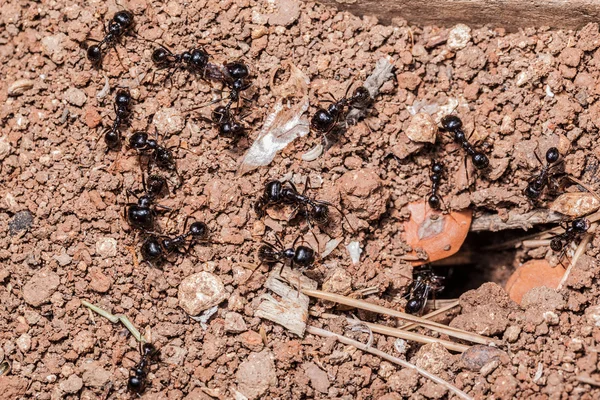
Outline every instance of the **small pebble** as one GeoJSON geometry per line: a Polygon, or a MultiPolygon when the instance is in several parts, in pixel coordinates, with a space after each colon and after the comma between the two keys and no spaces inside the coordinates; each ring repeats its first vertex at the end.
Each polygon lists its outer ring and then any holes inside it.
{"type": "Polygon", "coordinates": [[[2,160],[6,158],[10,152],[11,148],[10,144],[7,140],[6,136],[2,136],[1,138],[0,136],[0,160],[2,160]]]}
{"type": "Polygon", "coordinates": [[[241,314],[234,312],[230,312],[225,315],[225,322],[224,326],[226,330],[224,331],[237,333],[247,331],[247,326],[241,314]]]}
{"type": "Polygon", "coordinates": [[[222,282],[219,277],[208,272],[201,272],[189,276],[183,280],[179,286],[178,292],[179,304],[184,311],[190,315],[198,315],[203,311],[220,303],[226,299],[228,295],[222,282]]]}
{"type": "Polygon", "coordinates": [[[102,258],[106,258],[115,257],[117,254],[117,243],[116,239],[107,237],[101,239],[96,242],[96,251],[102,258]]]}
{"type": "Polygon", "coordinates": [[[22,94],[26,91],[34,87],[34,81],[27,79],[19,79],[11,84],[8,88],[7,94],[10,96],[14,97],[18,96],[22,94]]]}
{"type": "Polygon", "coordinates": [[[185,120],[177,109],[173,108],[165,108],[156,112],[153,121],[159,133],[163,135],[172,135],[180,132],[184,129],[185,125],[185,120]]]}
{"type": "Polygon", "coordinates": [[[86,103],[87,99],[85,92],[77,88],[71,87],[65,91],[63,95],[63,99],[67,101],[68,103],[78,107],[82,107],[86,103]]]}
{"type": "Polygon", "coordinates": [[[447,44],[450,49],[454,51],[459,50],[465,48],[471,39],[471,28],[466,25],[462,24],[458,24],[450,30],[448,37],[447,44]]]}
{"type": "Polygon", "coordinates": [[[49,301],[52,295],[58,287],[60,283],[60,277],[54,272],[48,269],[44,269],[39,271],[27,282],[23,288],[23,299],[31,306],[37,307],[49,301]]]}
{"type": "Polygon", "coordinates": [[[74,394],[78,392],[83,386],[83,381],[78,375],[72,374],[74,375],[69,376],[66,380],[62,381],[59,386],[62,391],[68,394],[74,394]]]}
{"type": "Polygon", "coordinates": [[[426,142],[434,144],[435,143],[438,130],[438,126],[429,114],[420,112],[416,114],[412,117],[408,127],[405,132],[406,136],[411,140],[415,142],[426,142]]]}
{"type": "Polygon", "coordinates": [[[18,232],[29,229],[33,222],[33,215],[28,211],[21,211],[16,213],[9,222],[9,234],[12,236],[16,235],[18,232]]]}

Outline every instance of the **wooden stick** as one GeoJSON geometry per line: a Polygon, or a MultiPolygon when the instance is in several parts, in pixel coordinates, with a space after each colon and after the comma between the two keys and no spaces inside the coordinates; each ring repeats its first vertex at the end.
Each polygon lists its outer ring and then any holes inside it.
{"type": "MultiPolygon", "coordinates": [[[[350,323],[354,323],[359,322],[369,327],[373,332],[394,337],[426,344],[433,343],[439,343],[449,350],[463,353],[471,347],[464,345],[449,341],[411,332],[401,329],[373,323],[357,320],[347,317],[344,318],[350,323]]],[[[321,316],[327,318],[336,318],[340,315],[326,313],[321,316]]]]}
{"type": "Polygon", "coordinates": [[[378,356],[388,361],[399,365],[406,368],[410,368],[416,371],[421,375],[443,386],[461,398],[467,400],[473,400],[473,398],[453,385],[446,381],[406,361],[391,355],[373,347],[369,347],[362,343],[341,335],[336,334],[332,332],[308,325],[305,332],[322,337],[334,337],[341,343],[353,346],[361,350],[378,356]]]}
{"type": "Polygon", "coordinates": [[[343,296],[327,292],[317,290],[301,289],[302,293],[309,296],[349,306],[399,318],[405,320],[413,322],[430,329],[450,336],[476,343],[487,345],[495,343],[490,338],[441,324],[419,317],[394,310],[367,302],[363,300],[353,299],[343,296]]]}

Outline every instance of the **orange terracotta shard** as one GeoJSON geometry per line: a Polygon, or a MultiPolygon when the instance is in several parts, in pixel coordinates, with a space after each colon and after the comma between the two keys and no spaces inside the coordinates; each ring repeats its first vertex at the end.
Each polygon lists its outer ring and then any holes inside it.
{"type": "Polygon", "coordinates": [[[506,284],[506,290],[512,300],[520,304],[525,293],[534,288],[544,286],[554,289],[557,288],[565,272],[565,268],[560,265],[552,268],[547,260],[531,260],[519,267],[510,277],[506,284]]]}
{"type": "Polygon", "coordinates": [[[409,245],[415,250],[411,255],[417,255],[416,250],[423,250],[428,256],[427,260],[412,261],[412,266],[418,266],[427,263],[446,258],[456,253],[462,245],[466,237],[470,227],[472,218],[472,210],[466,210],[445,214],[439,211],[432,210],[429,206],[427,202],[420,201],[411,203],[407,206],[411,214],[410,219],[404,223],[404,238],[409,245]]]}

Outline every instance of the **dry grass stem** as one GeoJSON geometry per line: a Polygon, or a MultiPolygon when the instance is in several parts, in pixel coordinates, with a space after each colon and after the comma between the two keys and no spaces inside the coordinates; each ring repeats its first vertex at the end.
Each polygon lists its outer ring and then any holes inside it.
{"type": "Polygon", "coordinates": [[[368,301],[354,299],[339,295],[322,291],[305,289],[301,292],[309,296],[365,310],[398,318],[409,321],[446,335],[476,343],[487,345],[495,343],[490,338],[441,324],[419,317],[394,310],[367,302],[368,301]]]}
{"type": "Polygon", "coordinates": [[[406,368],[410,368],[416,371],[421,375],[447,388],[447,389],[461,398],[467,400],[473,400],[470,396],[450,383],[402,359],[395,357],[376,348],[368,346],[362,343],[341,335],[339,335],[329,331],[309,325],[306,329],[306,332],[317,336],[326,337],[335,337],[340,342],[344,344],[353,346],[361,350],[380,357],[388,361],[406,368]]]}
{"type": "Polygon", "coordinates": [[[566,282],[573,268],[576,264],[582,254],[584,254],[587,246],[593,236],[594,235],[590,232],[594,232],[597,225],[597,223],[593,223],[589,229],[590,233],[586,233],[580,242],[568,266],[566,271],[557,288],[557,290],[560,290],[566,282]]]}

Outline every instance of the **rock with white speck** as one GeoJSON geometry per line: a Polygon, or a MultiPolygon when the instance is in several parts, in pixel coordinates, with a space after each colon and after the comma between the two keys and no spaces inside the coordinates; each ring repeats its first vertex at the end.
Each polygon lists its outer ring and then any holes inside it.
{"type": "Polygon", "coordinates": [[[471,39],[471,28],[466,25],[462,24],[458,24],[450,30],[448,37],[447,44],[450,49],[454,51],[459,50],[465,48],[471,39]]]}
{"type": "Polygon", "coordinates": [[[58,287],[60,283],[60,277],[54,272],[47,269],[43,269],[39,271],[27,282],[23,288],[23,299],[31,306],[37,307],[49,301],[52,295],[58,287]]]}
{"type": "Polygon", "coordinates": [[[230,332],[238,333],[243,332],[247,330],[247,326],[241,314],[234,312],[230,312],[225,315],[225,321],[224,328],[225,326],[225,331],[230,332]]]}
{"type": "Polygon", "coordinates": [[[181,132],[185,126],[185,120],[178,110],[174,108],[165,108],[156,112],[156,113],[153,119],[154,124],[160,134],[172,135],[181,132]]]}
{"type": "Polygon", "coordinates": [[[17,346],[21,351],[21,352],[25,353],[29,351],[31,347],[31,337],[28,333],[23,333],[16,341],[17,346]]]}
{"type": "Polygon", "coordinates": [[[78,392],[83,386],[83,381],[78,375],[72,374],[74,375],[69,376],[66,380],[62,381],[59,386],[61,390],[65,393],[70,394],[74,394],[78,392]]]}
{"type": "Polygon", "coordinates": [[[104,258],[115,257],[117,254],[117,241],[113,238],[106,237],[99,239],[96,243],[96,251],[100,256],[104,258]]]}
{"type": "Polygon", "coordinates": [[[85,92],[81,90],[74,87],[71,87],[65,91],[63,95],[63,99],[67,101],[68,103],[78,107],[82,107],[86,103],[87,99],[85,92]]]}
{"type": "Polygon", "coordinates": [[[208,272],[201,272],[189,276],[182,281],[179,287],[178,292],[179,305],[184,311],[190,315],[198,315],[203,311],[220,303],[226,299],[228,295],[220,278],[217,276],[208,272]]]}
{"type": "Polygon", "coordinates": [[[268,21],[270,25],[279,26],[287,26],[293,23],[299,18],[300,14],[300,5],[298,0],[276,0],[275,3],[277,7],[277,12],[273,14],[269,15],[268,21]]]}
{"type": "Polygon", "coordinates": [[[70,257],[66,252],[64,252],[59,255],[56,255],[52,257],[58,262],[61,267],[63,267],[71,263],[72,259],[71,255],[70,257]]]}
{"type": "Polygon", "coordinates": [[[406,136],[413,142],[426,142],[434,144],[435,143],[438,130],[438,126],[430,115],[426,113],[421,112],[413,115],[405,132],[406,136]]]}
{"type": "Polygon", "coordinates": [[[269,387],[277,385],[277,378],[274,361],[274,356],[269,350],[265,350],[259,353],[253,353],[248,356],[248,359],[240,364],[236,373],[237,389],[246,397],[251,400],[259,398],[266,392],[269,387]]]}

